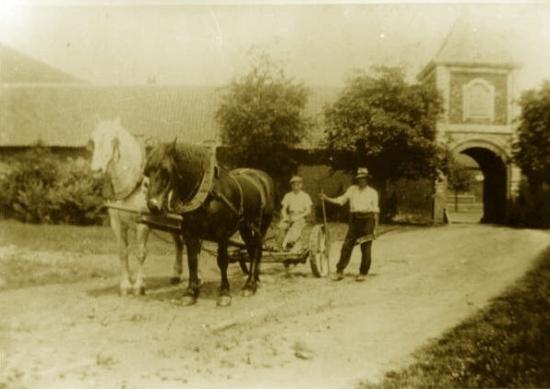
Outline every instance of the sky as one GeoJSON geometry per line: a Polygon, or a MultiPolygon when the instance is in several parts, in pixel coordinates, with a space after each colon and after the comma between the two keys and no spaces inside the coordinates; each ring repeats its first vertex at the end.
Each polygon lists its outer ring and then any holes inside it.
{"type": "Polygon", "coordinates": [[[292,2],[261,4],[214,2],[195,4],[172,1],[159,2],[98,1],[42,1],[26,2],[2,0],[0,4],[0,42],[82,79],[99,84],[144,84],[149,77],[161,84],[223,85],[244,72],[251,59],[251,52],[264,51],[285,67],[287,74],[308,85],[341,86],[354,69],[362,69],[379,64],[404,66],[411,80],[435,54],[456,19],[466,13],[505,37],[511,53],[522,66],[518,79],[519,89],[537,87],[544,78],[550,78],[550,3],[511,3],[505,4],[379,3],[329,4],[325,3],[297,4],[292,2]]]}

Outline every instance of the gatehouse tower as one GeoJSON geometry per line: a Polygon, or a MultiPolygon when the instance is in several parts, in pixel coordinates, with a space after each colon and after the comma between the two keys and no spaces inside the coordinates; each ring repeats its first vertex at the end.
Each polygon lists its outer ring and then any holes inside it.
{"type": "MultiPolygon", "coordinates": [[[[515,195],[520,177],[520,170],[512,164],[511,143],[515,129],[514,120],[517,116],[515,79],[519,66],[512,58],[506,49],[505,37],[486,30],[482,24],[476,25],[469,20],[462,18],[455,23],[436,55],[418,75],[418,81],[433,84],[442,94],[444,105],[444,112],[437,124],[438,140],[447,144],[454,154],[464,153],[475,160],[483,174],[483,213],[482,222],[493,223],[501,223],[506,220],[508,200],[515,195]]],[[[434,198],[434,222],[443,222],[445,215],[446,186],[444,181],[436,184],[436,194],[434,198]]]]}

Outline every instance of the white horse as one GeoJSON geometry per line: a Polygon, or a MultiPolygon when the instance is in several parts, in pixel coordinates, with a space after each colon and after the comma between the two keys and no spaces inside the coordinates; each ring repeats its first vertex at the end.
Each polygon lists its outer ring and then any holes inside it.
{"type": "MultiPolygon", "coordinates": [[[[125,208],[139,211],[148,212],[146,201],[146,181],[143,177],[143,170],[145,163],[145,147],[127,131],[122,126],[119,119],[111,121],[100,121],[91,134],[91,145],[93,149],[93,155],[91,165],[93,171],[104,173],[110,181],[114,199],[109,204],[115,206],[109,208],[110,223],[118,242],[121,270],[120,293],[124,296],[133,290],[134,294],[141,295],[145,293],[145,282],[144,263],[147,255],[146,246],[150,228],[144,224],[136,223],[136,214],[117,208],[125,208]],[[135,283],[132,285],[129,266],[128,233],[129,229],[136,230],[138,268],[135,279],[135,283]]],[[[176,283],[180,282],[182,273],[183,241],[180,235],[172,234],[176,249],[176,254],[171,282],[176,283]]]]}

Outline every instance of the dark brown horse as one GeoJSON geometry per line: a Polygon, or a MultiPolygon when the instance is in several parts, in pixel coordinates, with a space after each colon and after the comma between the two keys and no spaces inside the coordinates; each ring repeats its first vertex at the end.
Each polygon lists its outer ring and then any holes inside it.
{"type": "Polygon", "coordinates": [[[227,272],[229,261],[227,252],[229,238],[238,230],[246,245],[251,261],[248,277],[242,289],[242,295],[250,296],[255,293],[259,279],[259,269],[262,252],[263,239],[272,219],[274,208],[274,187],[272,179],[264,172],[253,169],[242,169],[228,170],[208,163],[208,150],[199,146],[174,143],[170,144],[162,144],[153,149],[146,164],[145,175],[149,177],[149,187],[147,195],[147,203],[151,213],[176,212],[183,215],[182,231],[187,249],[189,272],[189,283],[183,299],[184,304],[194,304],[199,294],[200,284],[197,271],[201,240],[215,241],[218,245],[217,262],[221,272],[221,284],[217,304],[221,306],[229,305],[231,301],[230,287],[227,272]],[[201,189],[203,194],[200,203],[191,209],[177,205],[188,204],[201,197],[201,189]],[[203,183],[208,172],[213,172],[211,183],[205,192],[203,183]]]}

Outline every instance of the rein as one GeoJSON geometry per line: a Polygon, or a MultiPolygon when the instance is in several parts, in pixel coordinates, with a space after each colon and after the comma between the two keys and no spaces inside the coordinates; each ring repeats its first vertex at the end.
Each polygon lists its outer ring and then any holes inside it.
{"type": "Polygon", "coordinates": [[[212,195],[220,200],[239,218],[239,222],[245,222],[258,236],[262,236],[262,233],[260,229],[262,222],[262,218],[266,202],[265,197],[266,196],[261,186],[256,183],[250,176],[243,174],[247,171],[240,171],[235,173],[229,172],[228,174],[234,182],[239,190],[240,198],[240,209],[238,210],[227,197],[222,194],[212,190],[212,195]],[[244,211],[244,198],[242,186],[235,177],[235,174],[244,178],[256,188],[260,195],[261,200],[258,224],[258,226],[249,221],[245,221],[243,217],[244,211]]]}
{"type": "Polygon", "coordinates": [[[244,213],[244,198],[243,191],[241,186],[234,176],[229,171],[228,175],[233,181],[237,187],[239,191],[239,209],[237,209],[233,203],[224,195],[214,190],[211,191],[211,195],[215,198],[221,200],[241,221],[244,213]]]}

